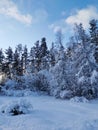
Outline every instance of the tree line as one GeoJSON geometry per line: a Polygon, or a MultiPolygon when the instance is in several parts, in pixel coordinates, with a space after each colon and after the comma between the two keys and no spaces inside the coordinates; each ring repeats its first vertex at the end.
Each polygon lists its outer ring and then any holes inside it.
{"type": "Polygon", "coordinates": [[[22,47],[22,44],[17,45],[14,51],[11,47],[5,50],[5,53],[1,48],[0,51],[0,73],[4,73],[8,79],[14,80],[18,79],[15,77],[21,77],[25,75],[31,74],[36,75],[40,74],[43,70],[47,70],[48,74],[52,73],[52,79],[49,81],[44,81],[49,79],[47,77],[44,73],[42,78],[41,76],[39,80],[43,80],[38,85],[36,81],[37,87],[40,86],[38,89],[48,91],[49,95],[54,95],[57,97],[61,97],[65,95],[65,99],[66,97],[80,96],[84,96],[88,98],[94,98],[98,96],[98,43],[98,21],[94,19],[89,22],[90,28],[86,31],[83,27],[82,23],[74,25],[74,35],[70,38],[67,49],[63,45],[63,35],[61,30],[58,31],[56,35],[56,42],[52,44],[50,49],[48,49],[47,44],[46,38],[44,37],[40,40],[42,41],[37,41],[32,48],[31,48],[29,52],[28,49],[26,45],[22,47]],[[67,94],[62,94],[65,90],[69,93],[67,94]]]}

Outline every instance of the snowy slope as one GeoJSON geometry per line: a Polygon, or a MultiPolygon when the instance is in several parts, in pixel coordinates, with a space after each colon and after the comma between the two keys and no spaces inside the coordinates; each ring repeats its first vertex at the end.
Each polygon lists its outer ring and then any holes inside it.
{"type": "Polygon", "coordinates": [[[18,100],[25,99],[30,102],[33,106],[33,110],[31,113],[23,115],[13,116],[1,113],[0,114],[0,130],[98,130],[98,102],[97,100],[87,103],[79,103],[62,100],[55,99],[51,97],[46,96],[42,96],[34,95],[33,96],[25,97],[0,97],[0,106],[9,102],[18,100]]]}

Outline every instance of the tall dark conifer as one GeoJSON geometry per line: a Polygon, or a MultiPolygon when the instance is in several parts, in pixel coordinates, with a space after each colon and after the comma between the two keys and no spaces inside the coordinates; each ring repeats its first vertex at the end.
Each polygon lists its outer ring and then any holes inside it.
{"type": "Polygon", "coordinates": [[[6,55],[6,59],[5,64],[6,68],[6,72],[9,78],[12,78],[12,74],[13,62],[13,51],[11,47],[7,48],[9,49],[6,49],[5,53],[6,55]]]}
{"type": "Polygon", "coordinates": [[[92,44],[95,44],[92,46],[95,46],[95,49],[94,56],[97,63],[98,65],[98,21],[94,19],[90,21],[90,39],[92,44]]]}
{"type": "Polygon", "coordinates": [[[3,65],[4,60],[4,56],[3,51],[4,50],[0,49],[0,72],[4,71],[2,70],[5,69],[3,65]]]}

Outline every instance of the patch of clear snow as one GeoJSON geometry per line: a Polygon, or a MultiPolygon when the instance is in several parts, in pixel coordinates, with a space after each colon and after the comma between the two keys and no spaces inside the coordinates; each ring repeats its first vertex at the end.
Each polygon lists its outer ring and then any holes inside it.
{"type": "MultiPolygon", "coordinates": [[[[33,109],[32,113],[26,114],[27,115],[12,116],[1,114],[0,115],[0,130],[98,130],[98,102],[97,102],[93,104],[92,102],[90,103],[77,103],[77,104],[73,102],[62,100],[58,100],[51,97],[45,96],[38,96],[34,95],[36,96],[25,97],[26,100],[30,101],[33,105],[33,109]]],[[[19,100],[24,99],[24,97],[23,98],[17,97],[0,97],[0,104],[2,105],[6,103],[6,102],[13,101],[13,103],[16,99],[19,100]]]]}

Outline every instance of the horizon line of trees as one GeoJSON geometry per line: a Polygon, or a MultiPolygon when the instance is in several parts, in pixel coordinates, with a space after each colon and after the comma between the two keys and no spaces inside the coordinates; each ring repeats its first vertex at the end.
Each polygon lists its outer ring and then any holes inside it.
{"type": "Polygon", "coordinates": [[[8,79],[14,79],[19,76],[23,76],[27,74],[38,74],[40,71],[45,70],[52,73],[54,80],[57,84],[55,85],[57,86],[51,85],[48,90],[50,94],[51,92],[50,87],[54,92],[53,88],[57,90],[55,95],[59,98],[61,91],[67,90],[72,92],[74,96],[77,95],[81,96],[86,94],[88,99],[90,95],[93,95],[93,97],[97,97],[98,95],[98,66],[98,21],[94,19],[92,20],[91,20],[89,24],[90,26],[88,33],[86,31],[83,27],[82,23],[78,24],[75,24],[74,29],[74,36],[71,37],[69,41],[69,45],[67,49],[64,48],[63,43],[63,35],[61,30],[58,31],[56,35],[56,44],[54,43],[53,42],[50,49],[48,49],[46,39],[44,36],[41,40],[41,42],[37,41],[32,48],[31,48],[29,52],[28,49],[26,45],[24,47],[20,44],[16,46],[15,51],[13,51],[11,47],[5,50],[5,54],[1,48],[0,50],[0,73],[4,73],[8,79]]]}

